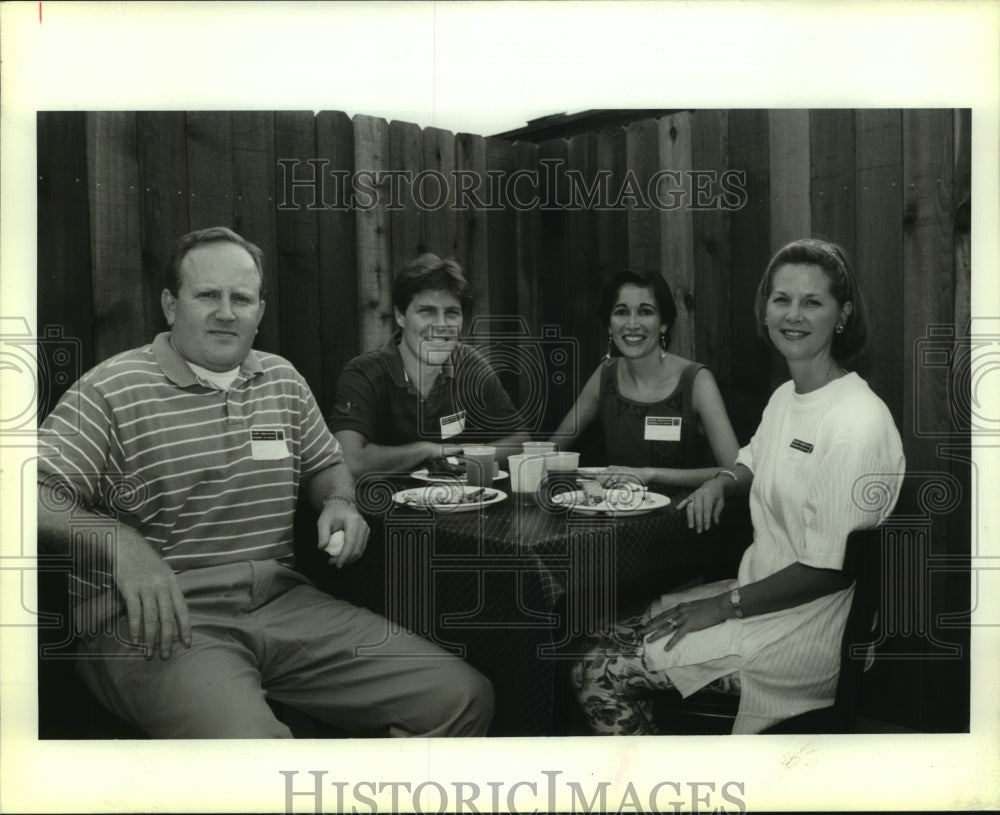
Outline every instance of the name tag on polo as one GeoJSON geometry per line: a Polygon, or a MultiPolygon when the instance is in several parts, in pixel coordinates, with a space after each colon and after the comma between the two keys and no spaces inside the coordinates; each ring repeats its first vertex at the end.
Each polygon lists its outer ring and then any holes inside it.
{"type": "Polygon", "coordinates": [[[290,455],[286,440],[284,429],[250,429],[252,456],[253,460],[276,460],[285,458],[290,455]]]}
{"type": "Polygon", "coordinates": [[[680,417],[666,417],[646,416],[645,423],[644,439],[648,441],[680,441],[682,420],[680,417]]]}
{"type": "Polygon", "coordinates": [[[464,431],[466,415],[464,411],[460,411],[454,414],[440,418],[441,432],[441,437],[443,441],[458,435],[464,431]]]}
{"type": "Polygon", "coordinates": [[[797,439],[793,439],[790,445],[790,447],[801,452],[808,454],[812,452],[814,448],[813,444],[797,439]]]}

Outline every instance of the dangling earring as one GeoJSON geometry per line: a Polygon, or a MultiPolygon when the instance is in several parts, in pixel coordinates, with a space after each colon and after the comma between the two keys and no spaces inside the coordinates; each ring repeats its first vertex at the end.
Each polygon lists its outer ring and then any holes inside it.
{"type": "Polygon", "coordinates": [[[667,353],[667,346],[665,336],[665,332],[660,332],[660,336],[659,340],[661,349],[660,356],[660,360],[662,360],[666,357],[667,353]]]}
{"type": "Polygon", "coordinates": [[[768,325],[768,321],[766,317],[765,317],[762,324],[765,327],[769,326],[768,325]]]}
{"type": "Polygon", "coordinates": [[[838,323],[835,327],[835,333],[840,334],[842,334],[844,330],[844,324],[842,323],[838,323]]]}
{"type": "Polygon", "coordinates": [[[609,366],[612,360],[613,338],[609,335],[608,340],[606,352],[603,358],[603,363],[609,366]]]}

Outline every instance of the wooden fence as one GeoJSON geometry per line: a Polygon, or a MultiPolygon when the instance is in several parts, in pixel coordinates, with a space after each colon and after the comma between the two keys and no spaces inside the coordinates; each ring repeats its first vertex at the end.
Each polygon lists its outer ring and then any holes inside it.
{"type": "MultiPolygon", "coordinates": [[[[257,345],[286,355],[305,375],[325,411],[331,405],[338,373],[348,358],[386,342],[392,330],[391,275],[422,250],[457,258],[470,275],[479,316],[519,316],[531,335],[575,339],[579,385],[598,362],[607,339],[596,306],[602,276],[626,265],[661,271],[671,286],[679,309],[673,349],[712,367],[741,442],[747,441],[774,386],[787,376],[782,362],[755,340],[752,296],[772,252],[792,238],[811,235],[838,241],[854,256],[870,312],[870,343],[859,369],[891,409],[902,432],[909,471],[957,478],[962,506],[968,510],[969,464],[940,456],[941,439],[963,440],[948,382],[963,381],[947,364],[924,365],[922,341],[958,349],[969,322],[970,111],[964,110],[704,110],[690,111],[536,145],[329,111],[169,112],[46,112],[38,115],[38,322],[80,339],[83,367],[147,340],[164,326],[158,302],[164,263],[174,240],[185,231],[220,224],[230,226],[264,249],[267,309],[257,345]]],[[[969,514],[958,511],[934,517],[934,549],[960,555],[969,552],[969,514]]],[[[542,430],[552,428],[574,394],[565,389],[546,408],[542,430]]],[[[968,608],[968,578],[946,590],[948,609],[968,608]]]]}
{"type": "MultiPolygon", "coordinates": [[[[264,249],[268,306],[257,345],[284,354],[303,372],[325,409],[331,404],[338,372],[351,356],[384,343],[392,331],[391,277],[421,250],[458,258],[471,277],[477,315],[520,315],[534,337],[549,325],[578,343],[579,379],[585,378],[600,358],[606,339],[597,310],[598,285],[608,272],[627,265],[662,271],[680,309],[672,348],[712,366],[742,442],[747,440],[774,385],[786,377],[785,367],[754,339],[753,292],[771,253],[790,239],[811,234],[838,241],[854,256],[872,316],[869,349],[859,367],[892,411],[906,438],[908,459],[924,469],[936,465],[936,446],[916,433],[919,416],[947,429],[951,421],[947,371],[917,373],[914,350],[933,325],[954,325],[961,334],[969,322],[970,112],[946,110],[698,110],[536,145],[333,112],[151,112],[41,113],[38,118],[39,218],[39,323],[58,325],[83,343],[83,366],[148,340],[163,324],[159,303],[163,265],[176,236],[217,223],[231,226],[264,249]],[[352,207],[344,188],[350,180],[356,185],[352,207]],[[458,187],[482,182],[462,198],[458,187]]],[[[566,406],[564,393],[545,416],[553,424],[566,406]]]]}

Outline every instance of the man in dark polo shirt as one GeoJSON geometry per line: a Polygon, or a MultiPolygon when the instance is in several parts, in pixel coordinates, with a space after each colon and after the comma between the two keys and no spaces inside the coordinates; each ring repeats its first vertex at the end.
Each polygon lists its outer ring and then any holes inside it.
{"type": "Polygon", "coordinates": [[[477,351],[459,341],[464,318],[471,305],[471,290],[457,262],[429,253],[418,256],[395,277],[393,296],[395,318],[399,331],[384,347],[351,359],[339,378],[335,403],[328,422],[353,473],[413,471],[432,458],[460,454],[464,445],[485,444],[496,446],[498,459],[520,451],[521,442],[529,437],[522,430],[520,417],[495,373],[477,351]]]}

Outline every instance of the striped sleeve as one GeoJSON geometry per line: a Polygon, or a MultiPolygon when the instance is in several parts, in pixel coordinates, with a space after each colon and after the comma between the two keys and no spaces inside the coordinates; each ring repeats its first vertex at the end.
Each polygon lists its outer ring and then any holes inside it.
{"type": "Polygon", "coordinates": [[[40,427],[38,437],[38,479],[40,483],[59,482],[70,487],[85,505],[94,506],[100,502],[102,476],[106,476],[114,466],[111,453],[113,413],[106,400],[85,378],[74,384],[45,419],[40,427]]]}
{"type": "Polygon", "coordinates": [[[300,466],[303,479],[307,479],[317,472],[342,461],[343,457],[339,444],[331,433],[324,420],[314,396],[305,381],[299,377],[300,398],[302,402],[300,466]]]}

